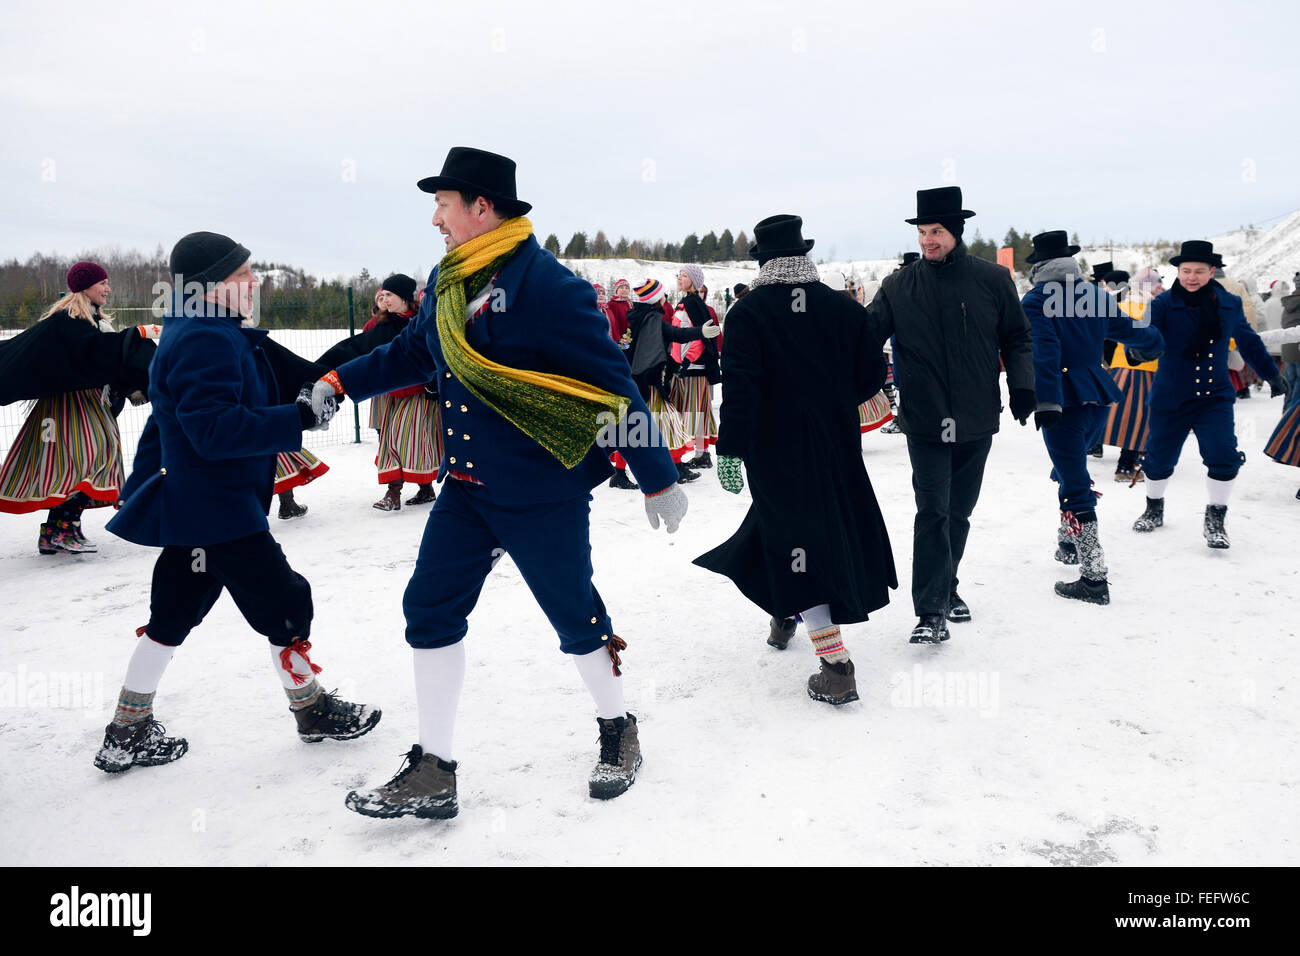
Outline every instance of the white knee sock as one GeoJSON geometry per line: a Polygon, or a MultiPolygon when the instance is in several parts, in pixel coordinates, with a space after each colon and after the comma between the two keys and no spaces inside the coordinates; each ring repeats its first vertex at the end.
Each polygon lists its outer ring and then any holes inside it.
{"type": "Polygon", "coordinates": [[[413,655],[419,727],[419,743],[423,751],[449,762],[453,760],[452,745],[458,702],[464,682],[466,669],[466,656],[463,640],[447,647],[413,649],[413,655]]]}
{"type": "Polygon", "coordinates": [[[156,691],[165,670],[172,659],[176,648],[161,644],[153,640],[146,634],[141,637],[130,660],[123,684],[124,688],[138,694],[152,694],[156,691]]]}
{"type": "Polygon", "coordinates": [[[1171,478],[1160,479],[1158,480],[1147,478],[1145,496],[1152,499],[1163,499],[1165,495],[1165,490],[1171,478]]]}
{"type": "Polygon", "coordinates": [[[831,616],[829,604],[823,604],[802,612],[800,617],[809,633],[830,628],[834,623],[831,616]]]}
{"type": "Polygon", "coordinates": [[[1232,488],[1235,482],[1235,477],[1225,481],[1207,477],[1206,483],[1210,505],[1221,506],[1227,506],[1232,488]]]}
{"type": "Polygon", "coordinates": [[[573,658],[581,676],[596,704],[599,718],[610,719],[625,716],[626,710],[622,677],[614,675],[612,660],[607,651],[602,648],[584,655],[574,655],[573,658]]]}
{"type": "Polygon", "coordinates": [[[270,651],[274,668],[285,689],[291,691],[299,689],[314,681],[314,672],[310,661],[300,651],[290,651],[289,656],[289,662],[293,672],[285,669],[282,655],[286,648],[275,645],[270,645],[270,651]],[[300,679],[295,682],[295,675],[300,679]]]}

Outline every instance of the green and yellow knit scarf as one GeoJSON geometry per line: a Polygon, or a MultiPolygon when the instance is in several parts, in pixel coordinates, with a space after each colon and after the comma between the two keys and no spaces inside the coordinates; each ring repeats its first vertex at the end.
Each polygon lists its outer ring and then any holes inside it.
{"type": "Polygon", "coordinates": [[[466,337],[467,305],[532,233],[532,224],[526,217],[516,217],[448,252],[440,262],[436,287],[436,320],[441,348],[452,373],[469,391],[541,445],[568,469],[580,464],[608,422],[623,420],[631,400],[566,376],[512,368],[485,358],[468,344],[466,337]]]}

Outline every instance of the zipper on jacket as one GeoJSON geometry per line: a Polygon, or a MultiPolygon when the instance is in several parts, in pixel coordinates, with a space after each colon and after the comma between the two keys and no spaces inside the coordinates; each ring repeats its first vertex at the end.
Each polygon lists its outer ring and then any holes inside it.
{"type": "Polygon", "coordinates": [[[965,302],[961,301],[961,307],[963,318],[963,334],[968,336],[967,317],[967,312],[965,302]]]}

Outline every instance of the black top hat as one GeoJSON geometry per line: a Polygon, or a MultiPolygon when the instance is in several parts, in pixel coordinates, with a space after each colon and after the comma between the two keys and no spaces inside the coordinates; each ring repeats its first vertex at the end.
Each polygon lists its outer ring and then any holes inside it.
{"type": "Polygon", "coordinates": [[[1109,261],[1105,261],[1095,266],[1091,277],[1091,281],[1096,282],[1101,282],[1108,273],[1114,270],[1113,262],[1109,261]]]}
{"type": "Polygon", "coordinates": [[[441,190],[454,190],[471,193],[491,200],[502,215],[508,218],[525,215],[531,208],[531,204],[520,201],[517,197],[515,177],[516,163],[505,156],[470,147],[454,147],[449,150],[440,174],[420,180],[417,185],[423,191],[432,193],[441,190]]]}
{"type": "Polygon", "coordinates": [[[774,258],[804,255],[814,247],[814,240],[805,240],[801,235],[802,217],[782,214],[769,217],[756,224],[754,228],[755,244],[750,247],[749,253],[751,257],[763,262],[774,258]]]}
{"type": "Polygon", "coordinates": [[[1079,252],[1081,247],[1077,245],[1069,244],[1067,234],[1064,230],[1053,230],[1036,235],[1032,238],[1033,250],[1024,260],[1028,263],[1035,263],[1052,259],[1072,257],[1079,252]]]}
{"type": "Polygon", "coordinates": [[[962,195],[960,187],[949,186],[917,191],[917,217],[904,220],[910,224],[917,225],[937,223],[945,219],[966,219],[975,216],[974,212],[962,208],[962,195]]]}
{"type": "Polygon", "coordinates": [[[1179,255],[1169,259],[1171,265],[1177,266],[1185,261],[1205,263],[1217,268],[1222,267],[1223,263],[1221,255],[1213,251],[1213,246],[1211,242],[1202,240],[1193,240],[1182,243],[1179,255]]]}
{"type": "Polygon", "coordinates": [[[1129,272],[1122,270],[1113,270],[1103,276],[1103,280],[1108,283],[1124,283],[1129,282],[1131,277],[1129,272]]]}
{"type": "Polygon", "coordinates": [[[920,259],[920,252],[905,252],[902,257],[901,265],[906,266],[920,259]]]}

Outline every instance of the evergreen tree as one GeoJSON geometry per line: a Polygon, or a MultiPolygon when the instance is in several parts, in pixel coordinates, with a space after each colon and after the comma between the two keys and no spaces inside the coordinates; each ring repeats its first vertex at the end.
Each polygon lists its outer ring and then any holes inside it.
{"type": "Polygon", "coordinates": [[[680,248],[681,262],[699,262],[699,237],[694,232],[686,237],[680,248]]]}
{"type": "Polygon", "coordinates": [[[575,232],[564,250],[564,258],[582,258],[586,257],[588,240],[585,232],[575,232]]]}
{"type": "Polygon", "coordinates": [[[1077,231],[1076,231],[1071,234],[1069,241],[1070,244],[1082,246],[1077,231]]]}
{"type": "Polygon", "coordinates": [[[683,261],[680,254],[680,247],[672,243],[668,243],[664,245],[663,254],[663,260],[670,262],[678,262],[683,261]]]}
{"type": "Polygon", "coordinates": [[[718,260],[728,260],[734,258],[735,239],[729,229],[725,229],[718,240],[718,260]]]}
{"type": "Polygon", "coordinates": [[[620,236],[614,248],[614,256],[617,258],[626,258],[629,256],[630,244],[625,236],[620,236]]]}
{"type": "Polygon", "coordinates": [[[547,237],[544,243],[544,249],[550,252],[554,255],[559,256],[561,249],[558,238],[554,233],[550,233],[547,237]]]}
{"type": "Polygon", "coordinates": [[[699,261],[707,263],[718,261],[719,240],[716,234],[712,230],[703,237],[700,242],[698,255],[699,261]]]}
{"type": "Polygon", "coordinates": [[[997,246],[991,241],[983,238],[978,229],[968,246],[968,254],[993,262],[997,262],[997,246]]]}

